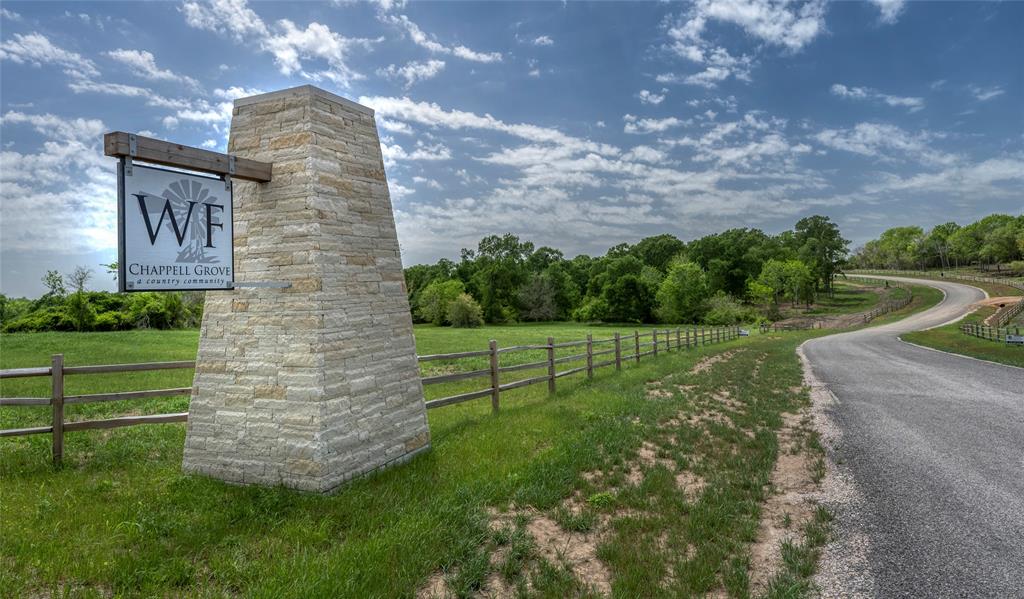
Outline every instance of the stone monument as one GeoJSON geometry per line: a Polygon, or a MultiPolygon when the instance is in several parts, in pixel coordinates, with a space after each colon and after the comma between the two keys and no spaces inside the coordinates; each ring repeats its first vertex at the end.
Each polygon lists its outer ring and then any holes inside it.
{"type": "Polygon", "coordinates": [[[328,492],[351,478],[406,460],[429,448],[430,440],[397,237],[373,110],[310,85],[235,100],[228,153],[274,164],[271,183],[235,182],[235,283],[290,283],[288,288],[259,287],[207,292],[184,450],[183,469],[242,484],[280,485],[309,491],[328,492]]]}

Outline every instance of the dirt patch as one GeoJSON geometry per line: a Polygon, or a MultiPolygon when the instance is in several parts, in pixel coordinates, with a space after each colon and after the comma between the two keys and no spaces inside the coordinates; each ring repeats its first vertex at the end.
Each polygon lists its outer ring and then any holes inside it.
{"type": "Polygon", "coordinates": [[[801,447],[800,440],[803,436],[800,427],[805,418],[805,414],[786,413],[779,435],[779,454],[770,479],[770,494],[762,507],[757,538],[751,550],[750,573],[750,588],[753,593],[763,592],[772,578],[783,566],[781,546],[784,541],[799,543],[804,527],[812,520],[816,506],[812,498],[816,486],[812,474],[813,460],[801,447]]]}
{"type": "Polygon", "coordinates": [[[990,297],[975,303],[974,306],[998,306],[1002,304],[1011,305],[1009,304],[1014,304],[1022,300],[1023,298],[1019,296],[1004,296],[1000,297],[990,297]]]}
{"type": "Polygon", "coordinates": [[[689,501],[693,501],[699,497],[706,487],[706,481],[700,476],[692,472],[684,470],[675,475],[675,481],[676,487],[686,496],[689,501]]]}
{"type": "Polygon", "coordinates": [[[601,533],[597,531],[588,533],[566,532],[553,520],[543,515],[537,515],[526,526],[527,532],[533,537],[539,554],[553,563],[565,563],[579,580],[589,585],[599,593],[609,594],[611,590],[611,575],[606,565],[597,558],[597,548],[601,539],[601,533]]]}
{"type": "Polygon", "coordinates": [[[742,352],[744,350],[731,350],[722,353],[702,358],[689,372],[692,375],[699,374],[708,371],[714,365],[718,363],[724,362],[729,360],[737,354],[742,352]]]}

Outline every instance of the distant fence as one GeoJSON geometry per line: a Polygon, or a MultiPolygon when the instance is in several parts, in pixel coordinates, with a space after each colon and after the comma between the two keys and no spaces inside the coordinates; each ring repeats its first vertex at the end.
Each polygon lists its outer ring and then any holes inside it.
{"type": "Polygon", "coordinates": [[[910,287],[899,282],[885,279],[876,279],[868,277],[858,276],[855,280],[859,282],[864,282],[888,288],[901,289],[905,291],[907,295],[901,298],[893,300],[888,300],[871,310],[863,314],[863,319],[866,324],[880,316],[903,308],[910,304],[913,300],[913,292],[910,287]]]}
{"type": "Polygon", "coordinates": [[[960,331],[965,334],[987,340],[1017,345],[1024,347],[1024,343],[1021,342],[1021,327],[995,327],[982,324],[970,323],[960,324],[960,331]],[[1013,338],[1017,338],[1015,343],[1013,338]]]}
{"type": "MultiPolygon", "coordinates": [[[[597,369],[613,366],[620,371],[624,363],[640,361],[645,356],[657,356],[659,352],[678,351],[736,339],[741,334],[739,326],[693,327],[655,330],[624,335],[616,332],[612,338],[595,340],[590,334],[585,340],[556,343],[550,336],[545,344],[499,348],[496,340],[490,340],[488,349],[484,350],[417,356],[419,363],[487,358],[487,368],[420,377],[424,386],[481,378],[490,379],[486,388],[426,401],[426,408],[431,409],[489,396],[493,411],[498,412],[501,393],[530,385],[546,383],[551,394],[556,390],[556,379],[582,373],[591,379],[597,369]],[[546,352],[546,360],[501,366],[501,357],[517,352],[546,352]],[[501,375],[505,373],[544,369],[546,374],[502,383],[501,375]],[[582,347],[583,352],[556,358],[556,349],[582,347]],[[558,372],[557,365],[581,361],[583,365],[558,372]],[[595,346],[613,346],[595,351],[595,346]]],[[[104,429],[145,424],[187,422],[188,412],[122,417],[100,420],[65,422],[65,405],[74,404],[187,395],[191,393],[191,387],[81,395],[64,395],[65,375],[113,373],[195,368],[195,361],[108,365],[65,366],[62,354],[53,355],[49,367],[25,368],[0,370],[0,379],[50,376],[52,381],[50,397],[26,397],[0,398],[0,406],[52,406],[52,417],[50,426],[0,430],[0,438],[52,433],[52,453],[54,464],[59,465],[63,459],[64,433],[83,430],[104,429]]]]}
{"type": "Polygon", "coordinates": [[[487,350],[418,356],[419,362],[487,357],[489,366],[485,368],[426,377],[422,379],[424,386],[476,378],[490,378],[488,387],[425,402],[427,410],[483,397],[490,396],[493,410],[498,412],[501,392],[536,384],[547,383],[549,392],[555,392],[557,379],[574,374],[585,373],[589,379],[596,369],[613,366],[620,371],[624,362],[632,361],[639,362],[643,356],[657,356],[660,351],[680,350],[735,339],[741,333],[738,326],[722,327],[696,327],[656,330],[642,334],[638,331],[626,336],[616,333],[610,338],[596,340],[590,335],[584,340],[556,343],[550,336],[546,344],[514,346],[500,349],[495,340],[491,340],[487,350]],[[500,356],[518,352],[546,352],[546,360],[504,366],[500,365],[500,356]],[[501,383],[499,376],[503,373],[547,369],[544,375],[501,383]],[[556,358],[556,349],[583,347],[584,352],[556,358]],[[570,362],[585,362],[581,365],[559,372],[556,366],[570,362]],[[594,350],[595,345],[602,347],[612,345],[607,349],[594,350]],[[596,363],[593,359],[610,356],[596,363]],[[626,350],[633,353],[623,353],[624,345],[626,350]]]}

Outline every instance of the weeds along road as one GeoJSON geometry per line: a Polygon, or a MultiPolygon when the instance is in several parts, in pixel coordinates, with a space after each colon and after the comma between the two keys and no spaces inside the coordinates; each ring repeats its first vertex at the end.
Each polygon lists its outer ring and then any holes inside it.
{"type": "MultiPolygon", "coordinates": [[[[821,581],[826,596],[848,596],[864,593],[881,597],[1024,597],[1024,369],[984,362],[917,347],[898,340],[901,333],[933,327],[962,316],[985,294],[973,287],[954,283],[885,277],[940,288],[947,296],[938,306],[893,324],[810,340],[802,347],[815,375],[838,399],[826,411],[841,437],[831,456],[844,476],[852,480],[858,498],[851,514],[838,514],[840,540],[824,560],[853,561],[859,553],[863,569],[846,567],[847,576],[834,576],[821,581]],[[856,539],[856,548],[842,538],[856,539]]],[[[833,569],[823,562],[823,570],[844,571],[843,567],[833,569]]]]}

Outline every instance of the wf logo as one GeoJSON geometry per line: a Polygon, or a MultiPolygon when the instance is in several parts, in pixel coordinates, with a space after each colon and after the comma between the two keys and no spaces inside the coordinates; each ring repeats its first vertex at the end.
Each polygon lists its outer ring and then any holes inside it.
{"type": "Polygon", "coordinates": [[[151,245],[155,245],[162,230],[173,234],[180,249],[175,262],[217,263],[220,259],[215,255],[208,254],[205,250],[215,248],[214,229],[224,230],[223,222],[214,219],[224,212],[224,204],[213,203],[219,199],[212,195],[210,189],[198,181],[183,179],[169,184],[162,194],[132,193],[138,202],[151,245]],[[150,211],[155,203],[160,211],[155,226],[150,211]],[[162,198],[163,204],[158,203],[162,198]]]}

